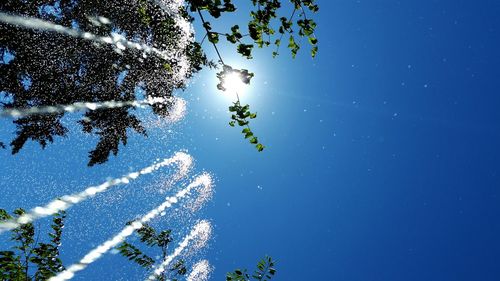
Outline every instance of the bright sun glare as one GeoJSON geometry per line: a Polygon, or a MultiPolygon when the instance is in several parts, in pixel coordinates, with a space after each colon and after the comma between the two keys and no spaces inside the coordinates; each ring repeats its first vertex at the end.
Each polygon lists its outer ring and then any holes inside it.
{"type": "Polygon", "coordinates": [[[225,77],[223,86],[227,89],[228,92],[233,94],[237,92],[238,94],[242,94],[247,87],[247,86],[249,86],[244,83],[243,82],[240,74],[236,72],[232,72],[225,77]]]}

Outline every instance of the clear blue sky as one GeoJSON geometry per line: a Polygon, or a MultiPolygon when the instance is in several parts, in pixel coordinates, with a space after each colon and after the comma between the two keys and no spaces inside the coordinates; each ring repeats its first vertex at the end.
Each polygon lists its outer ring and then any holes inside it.
{"type": "MultiPolygon", "coordinates": [[[[215,232],[209,248],[197,257],[206,257],[215,268],[211,280],[224,280],[224,273],[240,266],[253,268],[257,260],[268,253],[277,260],[278,280],[337,280],[341,281],[394,280],[500,280],[500,193],[500,97],[498,87],[500,5],[499,1],[391,1],[387,0],[347,1],[319,1],[320,11],[317,17],[320,46],[318,57],[313,61],[304,51],[293,61],[283,48],[280,58],[272,60],[270,50],[257,53],[253,62],[243,62],[229,49],[223,49],[228,62],[250,68],[256,73],[251,89],[241,98],[260,114],[251,127],[268,148],[260,154],[244,141],[238,130],[227,125],[229,100],[216,90],[214,71],[204,71],[192,81],[186,92],[177,93],[189,101],[187,118],[175,126],[150,127],[147,140],[137,135],[106,164],[93,168],[86,168],[86,156],[96,140],[85,135],[74,125],[67,140],[58,140],[44,151],[31,142],[15,157],[0,149],[0,208],[11,209],[22,206],[28,209],[57,197],[146,166],[158,158],[167,158],[180,149],[186,149],[196,160],[195,172],[210,171],[216,178],[216,194],[202,211],[189,215],[182,210],[156,221],[155,225],[176,230],[178,241],[196,218],[207,218],[213,222],[215,232]]],[[[69,209],[62,255],[67,265],[79,259],[89,250],[121,229],[124,223],[160,203],[165,195],[158,192],[158,184],[168,176],[169,168],[69,209]]],[[[120,256],[108,254],[77,276],[74,280],[139,280],[146,274],[120,256]]],[[[0,120],[0,140],[10,139],[13,129],[9,120],[0,120]]],[[[8,236],[2,235],[0,246],[8,236]]]]}

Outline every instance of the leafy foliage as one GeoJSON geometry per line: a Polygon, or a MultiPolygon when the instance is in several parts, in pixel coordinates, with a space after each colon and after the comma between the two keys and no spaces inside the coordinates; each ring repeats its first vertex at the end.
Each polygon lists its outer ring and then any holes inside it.
{"type": "MultiPolygon", "coordinates": [[[[175,89],[184,89],[184,82],[174,77],[183,66],[178,60],[152,55],[146,55],[141,51],[128,48],[123,51],[114,47],[49,32],[40,32],[0,23],[0,99],[2,108],[23,108],[80,102],[133,101],[139,98],[141,90],[148,97],[170,97],[175,89]],[[11,57],[8,61],[4,59],[7,55],[11,57]]],[[[79,1],[61,0],[44,0],[34,1],[10,0],[0,2],[0,11],[16,15],[40,18],[65,27],[88,32],[100,36],[109,36],[113,33],[122,35],[134,41],[181,51],[189,58],[187,78],[209,64],[199,43],[191,40],[185,49],[180,47],[182,32],[171,16],[164,12],[158,4],[147,0],[131,1],[126,0],[108,1],[86,0],[79,1]]],[[[120,108],[108,109],[104,108],[87,112],[78,123],[82,126],[83,132],[99,137],[96,147],[89,154],[89,166],[106,162],[110,154],[117,154],[120,144],[126,145],[128,136],[132,131],[146,136],[146,132],[139,119],[133,112],[132,105],[120,108]]],[[[43,148],[57,138],[67,136],[68,130],[61,120],[65,114],[54,113],[42,115],[32,115],[15,119],[16,136],[10,144],[13,154],[17,154],[28,140],[38,142],[43,148]]],[[[161,116],[168,116],[169,104],[157,104],[151,107],[154,113],[161,116]]],[[[186,13],[181,12],[184,19],[191,20],[186,13]]]]}
{"type": "MultiPolygon", "coordinates": [[[[61,246],[62,230],[64,227],[65,211],[61,211],[53,216],[51,230],[48,234],[48,242],[39,242],[38,233],[35,239],[35,228],[32,223],[28,223],[12,230],[10,240],[14,243],[10,250],[0,251],[0,280],[46,280],[54,276],[65,269],[59,257],[59,247],[61,246]]],[[[163,259],[167,256],[167,245],[174,240],[171,237],[171,230],[164,230],[158,233],[150,225],[145,225],[137,231],[140,237],[140,241],[150,247],[160,247],[163,259]]],[[[155,262],[155,260],[142,252],[139,248],[127,242],[124,242],[117,248],[123,256],[147,269],[151,269],[155,262]]],[[[169,274],[172,279],[167,279],[167,274],[161,275],[156,279],[160,281],[175,280],[179,277],[186,275],[187,271],[185,261],[181,260],[177,260],[169,269],[169,274]]],[[[23,209],[15,209],[13,216],[3,209],[0,209],[0,221],[10,220],[26,213],[23,209]]]]}
{"type": "MultiPolygon", "coordinates": [[[[9,251],[0,251],[0,280],[46,280],[65,269],[59,257],[59,248],[61,244],[62,230],[64,227],[65,211],[61,211],[53,216],[51,227],[52,231],[48,233],[49,238],[49,242],[39,242],[37,237],[35,241],[35,228],[32,223],[28,223],[12,230],[10,239],[14,244],[9,251]]],[[[8,212],[0,208],[0,221],[9,220],[13,218],[8,212]]],[[[22,209],[17,209],[13,212],[15,217],[21,216],[26,212],[22,209]]]]}
{"type": "MultiPolygon", "coordinates": [[[[147,224],[144,224],[137,232],[140,238],[140,241],[149,247],[155,247],[160,249],[162,260],[164,260],[167,255],[167,250],[169,243],[173,241],[171,234],[171,230],[164,230],[158,233],[154,228],[147,224]]],[[[120,244],[117,248],[121,255],[136,263],[142,267],[149,270],[155,264],[155,260],[146,254],[136,246],[125,241],[120,244]]],[[[170,279],[167,278],[168,272],[165,272],[156,278],[160,281],[173,280],[177,280],[176,278],[183,276],[188,272],[184,260],[178,260],[169,268],[170,279]]],[[[132,223],[131,221],[126,224],[132,223]]]]}
{"type": "Polygon", "coordinates": [[[226,274],[226,281],[248,281],[252,280],[263,281],[268,281],[272,279],[276,273],[276,269],[274,268],[275,264],[271,257],[267,256],[261,260],[257,263],[257,267],[253,274],[250,276],[246,269],[237,269],[234,271],[226,274]]]}
{"type": "MultiPolygon", "coordinates": [[[[183,65],[177,60],[144,55],[141,51],[128,49],[122,50],[92,42],[46,32],[39,32],[0,23],[0,108],[8,109],[73,103],[78,102],[131,101],[138,99],[141,91],[147,97],[170,97],[175,89],[184,89],[184,82],[173,78],[183,65]]],[[[227,68],[217,47],[224,40],[236,46],[236,52],[251,60],[255,48],[274,46],[273,57],[277,56],[284,37],[288,37],[288,47],[294,58],[302,47],[301,38],[306,38],[311,46],[311,56],[315,57],[318,50],[318,41],[314,33],[317,25],[307,14],[316,13],[319,9],[314,0],[250,0],[252,5],[249,21],[245,26],[229,24],[227,32],[217,32],[203,16],[208,13],[213,20],[217,20],[225,13],[232,13],[238,10],[231,0],[185,0],[185,6],[180,8],[180,15],[189,22],[199,17],[207,35],[199,42],[191,40],[183,52],[190,59],[186,79],[204,67],[216,67],[215,63],[207,59],[202,46],[205,38],[214,46],[223,69],[227,68]],[[283,11],[291,12],[287,17],[283,11]]],[[[86,0],[40,0],[36,1],[10,0],[0,2],[0,11],[12,14],[40,18],[65,27],[87,32],[100,36],[108,36],[113,32],[125,36],[133,41],[175,49],[180,41],[182,32],[171,15],[163,11],[158,1],[141,0],[133,1],[124,0],[108,1],[86,0]]],[[[126,145],[129,134],[135,133],[147,136],[146,129],[141,125],[141,121],[133,112],[134,106],[109,109],[104,108],[85,113],[78,122],[84,133],[98,136],[97,144],[89,153],[88,166],[105,163],[111,154],[118,155],[120,145],[126,145]]],[[[42,148],[68,134],[68,130],[62,121],[63,113],[18,117],[12,122],[16,125],[15,137],[10,143],[12,154],[19,153],[27,141],[36,141],[42,148]]],[[[154,113],[160,116],[167,116],[172,104],[156,104],[151,106],[154,113]]],[[[260,152],[265,147],[251,138],[260,152]]],[[[0,147],[5,147],[5,143],[0,143],[0,147]]]]}
{"type": "Polygon", "coordinates": [[[283,8],[283,3],[279,0],[250,0],[254,8],[250,13],[250,19],[247,25],[248,34],[242,35],[239,25],[234,25],[230,28],[230,32],[217,32],[212,29],[210,22],[203,19],[201,11],[207,11],[212,17],[216,19],[220,17],[222,13],[229,12],[235,12],[236,8],[231,0],[225,0],[223,5],[220,0],[188,0],[190,11],[199,13],[207,33],[207,37],[211,43],[215,44],[219,43],[219,35],[225,36],[228,42],[236,45],[237,52],[248,59],[252,59],[252,52],[255,46],[261,48],[273,45],[277,48],[273,53],[273,56],[277,56],[284,35],[290,35],[289,44],[288,46],[294,58],[301,46],[296,42],[296,35],[307,38],[311,46],[311,56],[315,57],[318,50],[318,41],[314,34],[316,26],[315,21],[307,16],[307,12],[314,13],[318,12],[319,7],[314,0],[289,0],[292,7],[291,15],[288,18],[279,14],[283,8]],[[251,39],[245,40],[247,36],[251,39]]]}
{"type": "Polygon", "coordinates": [[[221,72],[217,73],[217,77],[219,80],[219,84],[218,82],[217,88],[222,91],[226,91],[226,89],[224,86],[225,79],[229,76],[235,74],[240,78],[243,83],[248,84],[250,83],[250,79],[254,77],[254,73],[252,73],[245,69],[233,69],[231,66],[227,65],[223,65],[223,69],[221,72]]]}
{"type": "MultiPolygon", "coordinates": [[[[248,104],[243,106],[241,104],[239,98],[233,104],[233,105],[228,108],[230,113],[232,113],[231,118],[232,119],[229,123],[230,126],[233,127],[237,124],[241,127],[246,127],[242,131],[243,136],[244,134],[245,139],[249,139],[250,143],[255,145],[256,149],[260,152],[264,150],[264,145],[258,142],[257,138],[252,131],[249,125],[250,122],[249,119],[255,119],[258,114],[250,112],[250,107],[248,104]]],[[[226,91],[224,84],[226,77],[236,74],[241,80],[244,84],[249,84],[251,79],[254,75],[254,74],[245,69],[240,70],[234,69],[228,65],[224,65],[222,71],[216,74],[219,80],[217,88],[222,91],[226,91]]]]}
{"type": "MultiPolygon", "coordinates": [[[[216,50],[219,60],[222,65],[222,71],[217,74],[220,82],[217,86],[219,90],[225,91],[223,84],[225,76],[233,72],[239,72],[243,82],[248,84],[253,76],[252,72],[250,77],[248,70],[240,70],[234,69],[230,66],[225,64],[217,46],[219,42],[219,35],[224,35],[229,43],[237,45],[236,49],[239,54],[248,59],[252,59],[252,51],[255,46],[261,48],[269,46],[274,42],[276,49],[273,53],[273,57],[277,56],[282,39],[285,34],[290,34],[288,47],[290,50],[293,58],[295,58],[300,48],[299,43],[295,40],[293,27],[297,26],[299,29],[298,33],[299,37],[307,37],[308,41],[311,45],[311,55],[314,59],[318,50],[318,41],[314,34],[316,23],[306,15],[306,8],[311,12],[316,13],[320,8],[311,0],[289,0],[293,6],[293,10],[289,18],[284,17],[280,17],[279,22],[281,24],[278,29],[280,37],[275,40],[271,38],[277,33],[273,27],[273,20],[278,19],[278,10],[283,6],[280,0],[251,0],[253,5],[257,9],[250,12],[251,19],[248,23],[248,35],[252,40],[244,40],[245,35],[241,33],[239,25],[235,25],[230,28],[231,32],[223,33],[214,31],[210,22],[205,20],[201,11],[205,10],[209,12],[214,18],[218,18],[223,12],[232,12],[236,10],[229,0],[224,0],[224,5],[221,7],[221,1],[207,1],[199,0],[197,1],[188,1],[190,5],[190,10],[199,14],[206,32],[206,36],[216,50]],[[299,19],[294,22],[293,19],[298,10],[299,15],[299,19]]],[[[246,138],[249,138],[250,143],[255,145],[256,149],[260,152],[264,150],[264,145],[260,143],[251,130],[247,116],[251,119],[256,118],[256,114],[249,111],[249,105],[241,106],[239,98],[229,107],[229,111],[233,113],[229,125],[233,127],[237,124],[240,126],[247,126],[242,131],[246,138]]]]}
{"type": "Polygon", "coordinates": [[[152,265],[154,265],[154,260],[150,257],[142,253],[138,248],[133,245],[126,242],[123,242],[117,249],[119,250],[122,255],[135,262],[141,266],[145,268],[151,268],[152,265]]]}
{"type": "Polygon", "coordinates": [[[246,127],[242,129],[242,134],[244,135],[245,139],[249,139],[250,143],[255,145],[256,149],[260,152],[264,150],[264,145],[261,144],[250,128],[248,119],[255,119],[258,114],[250,112],[248,104],[243,106],[240,103],[240,101],[236,101],[233,105],[229,107],[229,111],[233,113],[231,116],[232,121],[229,122],[229,125],[233,127],[237,124],[242,127],[246,127]]]}

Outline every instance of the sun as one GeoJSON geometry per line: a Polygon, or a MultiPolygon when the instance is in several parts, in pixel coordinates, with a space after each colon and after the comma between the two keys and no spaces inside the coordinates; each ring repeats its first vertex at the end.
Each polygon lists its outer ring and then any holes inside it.
{"type": "Polygon", "coordinates": [[[237,72],[231,72],[225,76],[223,81],[223,85],[229,93],[233,94],[238,93],[236,94],[241,94],[247,90],[248,86],[248,85],[243,82],[241,75],[237,72]]]}

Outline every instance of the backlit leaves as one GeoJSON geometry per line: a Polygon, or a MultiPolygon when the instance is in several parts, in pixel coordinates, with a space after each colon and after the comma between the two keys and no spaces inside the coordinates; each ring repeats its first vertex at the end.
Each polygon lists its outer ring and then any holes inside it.
{"type": "MultiPolygon", "coordinates": [[[[79,102],[130,101],[138,99],[135,89],[140,86],[144,88],[144,92],[155,97],[169,97],[175,89],[185,88],[184,82],[173,83],[172,78],[183,65],[176,60],[165,60],[155,56],[148,56],[128,49],[120,52],[82,40],[64,36],[55,36],[49,33],[36,33],[16,27],[3,30],[0,50],[6,50],[15,55],[11,61],[0,66],[2,80],[0,94],[9,101],[1,108],[39,106],[79,102]],[[117,77],[126,70],[128,73],[119,85],[107,76],[117,77]],[[30,78],[32,86],[27,88],[18,80],[25,76],[30,78]],[[40,46],[35,49],[28,46],[40,46]]],[[[314,33],[317,26],[311,16],[319,10],[314,0],[246,0],[251,2],[249,17],[243,24],[234,22],[222,30],[216,30],[215,20],[225,14],[236,12],[235,0],[186,0],[179,14],[186,20],[191,21],[194,16],[210,15],[213,22],[203,21],[205,39],[215,45],[225,42],[233,43],[236,52],[247,59],[255,57],[255,48],[273,47],[272,57],[279,56],[279,46],[288,47],[293,57],[310,45],[310,55],[316,57],[318,50],[318,40],[314,33]]],[[[75,23],[79,29],[102,36],[112,33],[121,34],[134,41],[145,42],[161,49],[178,46],[183,33],[173,17],[163,11],[157,1],[140,0],[134,1],[59,1],[61,15],[52,19],[54,23],[69,27],[75,23]],[[88,15],[102,15],[108,17],[110,24],[89,24],[88,15]]],[[[111,109],[85,114],[80,121],[83,132],[98,137],[98,142],[89,154],[89,166],[105,163],[111,155],[117,155],[121,146],[126,145],[129,136],[133,132],[146,136],[146,129],[142,126],[140,118],[132,113],[133,107],[111,109]]],[[[44,116],[33,116],[14,120],[16,127],[15,138],[8,142],[0,142],[0,148],[10,147],[17,154],[28,141],[38,142],[43,148],[57,138],[66,136],[68,130],[64,125],[64,114],[49,114],[44,116]]],[[[41,7],[51,1],[32,1],[12,0],[0,2],[4,12],[15,14],[37,15],[41,7]]],[[[206,58],[201,42],[189,41],[189,46],[184,51],[189,59],[189,73],[193,73],[205,66],[215,66],[206,58]]],[[[153,112],[164,117],[169,110],[164,105],[152,105],[153,112]]],[[[222,55],[218,54],[222,64],[222,55]]]]}
{"type": "Polygon", "coordinates": [[[248,59],[252,59],[252,50],[254,46],[251,44],[245,44],[241,43],[243,44],[239,44],[237,48],[237,52],[248,59]]]}
{"type": "Polygon", "coordinates": [[[231,120],[228,124],[233,127],[237,124],[241,127],[245,127],[241,130],[246,140],[247,138],[251,144],[255,145],[256,149],[260,152],[264,150],[265,146],[259,143],[258,139],[254,134],[249,126],[249,119],[255,119],[258,114],[250,112],[250,105],[241,105],[239,101],[235,101],[233,105],[228,108],[231,114],[231,120]]]}
{"type": "MultiPolygon", "coordinates": [[[[256,138],[249,125],[251,119],[257,118],[257,114],[250,111],[250,105],[241,105],[238,97],[237,101],[233,102],[233,105],[228,108],[231,115],[231,120],[228,124],[232,127],[235,127],[236,124],[241,127],[246,127],[242,129],[242,133],[246,139],[248,139],[251,144],[255,145],[256,149],[260,152],[264,150],[265,146],[259,143],[257,136],[256,138]]],[[[236,73],[240,78],[243,83],[249,84],[254,75],[254,74],[245,69],[234,69],[230,66],[224,64],[221,72],[217,73],[217,77],[219,81],[217,88],[222,91],[226,91],[226,88],[224,86],[225,79],[229,76],[236,73]]]]}
{"type": "Polygon", "coordinates": [[[294,58],[295,58],[297,53],[300,48],[300,46],[296,43],[294,38],[292,34],[289,39],[289,42],[288,47],[291,51],[293,59],[294,58]]]}
{"type": "MultiPolygon", "coordinates": [[[[312,13],[318,12],[319,8],[314,0],[289,0],[293,8],[291,15],[287,16],[280,14],[283,7],[282,1],[278,0],[251,0],[254,8],[250,13],[250,19],[247,24],[248,34],[251,40],[244,41],[238,25],[232,26],[231,33],[225,32],[220,33],[212,31],[206,27],[208,38],[212,43],[219,43],[217,34],[224,34],[228,42],[233,44],[237,44],[237,52],[248,59],[253,58],[252,53],[255,45],[260,48],[275,45],[276,50],[272,52],[273,58],[279,54],[279,48],[283,35],[288,34],[292,37],[294,33],[301,37],[305,37],[311,45],[311,56],[315,57],[318,51],[317,40],[314,34],[316,28],[316,24],[314,20],[307,17],[307,12],[312,13]],[[272,38],[277,34],[278,38],[272,38]],[[297,33],[293,30],[297,28],[297,33]]],[[[231,0],[225,0],[223,5],[220,0],[192,0],[188,1],[191,11],[208,11],[215,19],[225,12],[232,12],[236,10],[231,0]]],[[[288,45],[293,58],[300,48],[298,43],[294,39],[294,43],[288,45]]]]}
{"type": "Polygon", "coordinates": [[[272,279],[276,273],[276,269],[274,268],[275,264],[271,257],[267,256],[258,262],[257,267],[253,274],[250,276],[246,269],[237,269],[234,271],[226,274],[226,281],[248,281],[252,280],[261,281],[268,281],[272,279]]]}
{"type": "Polygon", "coordinates": [[[222,91],[226,91],[226,89],[224,86],[225,80],[230,76],[234,74],[237,74],[240,78],[243,83],[248,84],[249,84],[251,80],[254,76],[254,73],[249,72],[247,69],[235,69],[228,65],[223,65],[223,68],[221,72],[217,73],[217,77],[219,81],[218,85],[217,83],[217,88],[222,91]]]}
{"type": "MultiPolygon", "coordinates": [[[[252,52],[255,46],[261,48],[274,44],[277,49],[271,53],[273,57],[278,56],[284,34],[290,34],[287,45],[294,59],[301,47],[295,37],[306,37],[311,47],[311,57],[316,57],[318,50],[318,41],[314,34],[317,25],[314,20],[307,17],[306,10],[315,14],[319,9],[314,0],[289,0],[294,9],[289,17],[282,16],[278,14],[283,3],[279,0],[251,0],[255,9],[250,12],[250,20],[247,25],[248,29],[248,35],[241,34],[239,25],[232,26],[230,33],[214,32],[209,22],[205,20],[201,11],[207,10],[215,19],[223,12],[230,12],[236,10],[226,9],[228,5],[233,7],[230,0],[224,0],[224,6],[220,0],[187,0],[191,11],[198,13],[206,31],[206,37],[214,46],[223,68],[217,75],[219,82],[216,87],[220,90],[225,91],[224,81],[227,76],[236,72],[242,77],[243,82],[248,84],[253,75],[246,70],[233,69],[224,63],[216,44],[220,41],[218,35],[224,35],[230,44],[237,44],[236,51],[247,59],[253,59],[252,52]],[[243,40],[245,36],[249,36],[251,40],[243,40]],[[273,38],[275,34],[280,37],[273,38]],[[298,32],[293,31],[298,27],[298,32]],[[276,33],[275,27],[279,28],[276,33]],[[299,19],[294,19],[295,15],[299,19]]],[[[249,105],[242,106],[238,98],[229,109],[232,114],[229,123],[230,127],[240,126],[245,128],[241,132],[248,141],[254,145],[258,151],[263,151],[265,147],[258,140],[249,127],[249,119],[254,119],[258,115],[249,111],[249,105]]]]}
{"type": "Polygon", "coordinates": [[[229,42],[234,44],[238,42],[239,40],[243,38],[243,36],[241,33],[238,25],[233,25],[235,26],[231,27],[231,34],[226,34],[226,38],[229,42]]]}

